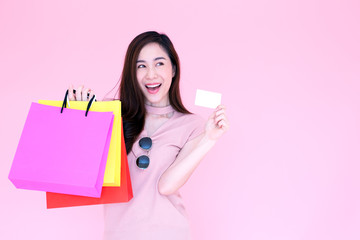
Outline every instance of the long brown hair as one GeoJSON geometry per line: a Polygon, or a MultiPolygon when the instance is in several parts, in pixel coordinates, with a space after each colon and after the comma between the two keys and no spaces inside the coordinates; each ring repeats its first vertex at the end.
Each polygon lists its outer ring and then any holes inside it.
{"type": "Polygon", "coordinates": [[[138,136],[144,128],[146,111],[145,106],[144,96],[140,89],[136,76],[136,62],[140,52],[144,46],[150,43],[158,43],[167,53],[175,70],[175,74],[172,81],[169,91],[169,98],[171,106],[178,112],[189,114],[190,113],[184,106],[181,100],[179,85],[180,77],[180,63],[179,58],[171,41],[167,35],[153,31],[149,31],[141,34],[134,38],[127,50],[124,63],[119,90],[122,109],[122,113],[126,150],[128,154],[130,152],[135,141],[138,136]]]}

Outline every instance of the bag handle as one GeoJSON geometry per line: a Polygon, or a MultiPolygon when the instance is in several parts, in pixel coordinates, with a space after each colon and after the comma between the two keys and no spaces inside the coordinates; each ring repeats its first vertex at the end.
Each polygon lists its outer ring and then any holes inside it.
{"type": "MultiPolygon", "coordinates": [[[[68,95],[69,91],[68,89],[65,94],[65,97],[62,105],[61,112],[62,113],[63,113],[63,109],[66,108],[68,107],[66,106],[70,106],[68,95]]],[[[89,110],[93,102],[96,101],[96,95],[92,95],[94,96],[92,97],[87,105],[87,110],[86,108],[85,116],[87,117],[89,110]]],[[[74,93],[77,93],[75,92],[77,91],[73,90],[74,93]]]]}

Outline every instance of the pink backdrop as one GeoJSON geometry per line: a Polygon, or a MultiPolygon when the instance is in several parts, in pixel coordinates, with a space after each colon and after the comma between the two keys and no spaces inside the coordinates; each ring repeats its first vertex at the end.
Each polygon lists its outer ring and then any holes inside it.
{"type": "Polygon", "coordinates": [[[30,103],[42,99],[61,100],[69,83],[84,84],[94,89],[101,98],[115,85],[120,75],[126,48],[132,38],[143,31],[154,30],[167,33],[174,42],[182,62],[182,90],[184,101],[189,109],[206,117],[211,111],[193,105],[196,88],[222,93],[232,127],[205,159],[182,191],[192,223],[194,239],[298,240],[360,239],[360,184],[359,165],[360,155],[360,29],[360,2],[355,0],[322,1],[318,0],[295,1],[267,0],[248,1],[226,0],[216,3],[205,1],[73,1],[22,1],[0,0],[0,72],[1,90],[0,186],[2,190],[0,209],[0,239],[101,239],[103,228],[102,206],[45,210],[45,193],[15,189],[7,177],[30,103]]]}

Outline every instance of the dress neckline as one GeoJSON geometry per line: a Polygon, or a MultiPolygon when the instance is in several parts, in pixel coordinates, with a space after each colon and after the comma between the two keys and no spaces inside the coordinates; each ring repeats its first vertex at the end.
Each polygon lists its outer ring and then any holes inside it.
{"type": "Polygon", "coordinates": [[[145,104],[145,106],[147,113],[151,114],[160,115],[166,115],[175,111],[171,105],[170,105],[163,107],[156,107],[148,105],[145,104]]]}

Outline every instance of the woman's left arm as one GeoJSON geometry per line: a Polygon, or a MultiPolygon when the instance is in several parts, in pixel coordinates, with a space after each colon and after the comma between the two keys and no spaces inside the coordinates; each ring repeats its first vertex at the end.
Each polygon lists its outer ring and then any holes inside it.
{"type": "Polygon", "coordinates": [[[215,110],[208,120],[206,124],[204,133],[192,140],[186,143],[179,153],[176,159],[173,163],[163,174],[159,179],[158,188],[161,195],[171,195],[184,185],[209,150],[214,146],[217,141],[229,128],[228,121],[225,112],[225,107],[220,104],[215,110]]]}

